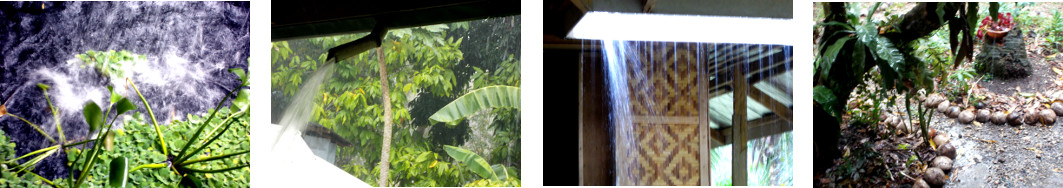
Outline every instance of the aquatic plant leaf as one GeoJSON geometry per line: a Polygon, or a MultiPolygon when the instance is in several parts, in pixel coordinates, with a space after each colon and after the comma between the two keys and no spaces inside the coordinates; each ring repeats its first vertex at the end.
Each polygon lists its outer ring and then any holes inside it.
{"type": "Polygon", "coordinates": [[[520,108],[520,88],[511,86],[490,86],[474,90],[454,100],[429,117],[432,120],[446,123],[453,125],[457,124],[463,118],[483,109],[492,108],[520,108]]]}
{"type": "Polygon", "coordinates": [[[116,114],[121,114],[131,110],[136,109],[136,108],[128,99],[123,97],[124,98],[119,99],[119,101],[115,104],[116,110],[117,111],[116,114]]]}
{"type": "Polygon", "coordinates": [[[110,187],[125,187],[127,182],[129,172],[128,163],[128,159],[124,156],[119,156],[111,160],[110,165],[109,183],[110,187]]]}
{"type": "Polygon", "coordinates": [[[84,105],[83,112],[85,121],[89,126],[89,133],[93,132],[99,129],[104,122],[104,115],[100,107],[94,102],[90,100],[84,105]]]}
{"type": "Polygon", "coordinates": [[[453,146],[448,145],[444,145],[444,148],[448,155],[465,164],[469,167],[469,169],[476,173],[485,179],[498,179],[492,168],[490,166],[483,158],[471,151],[461,148],[453,146]]]}
{"type": "Polygon", "coordinates": [[[248,81],[248,79],[246,75],[246,71],[240,68],[232,68],[234,69],[229,69],[229,71],[235,74],[240,78],[242,85],[246,85],[248,81]]]}
{"type": "Polygon", "coordinates": [[[232,111],[238,111],[246,109],[249,107],[249,92],[246,90],[241,90],[233,101],[232,104],[232,111]]]}
{"type": "Polygon", "coordinates": [[[116,104],[119,100],[123,98],[123,96],[115,92],[114,93],[113,86],[108,85],[107,88],[110,94],[110,100],[111,104],[116,104]]]}
{"type": "Polygon", "coordinates": [[[50,86],[42,83],[38,83],[37,86],[43,90],[47,90],[51,87],[50,86]]]}

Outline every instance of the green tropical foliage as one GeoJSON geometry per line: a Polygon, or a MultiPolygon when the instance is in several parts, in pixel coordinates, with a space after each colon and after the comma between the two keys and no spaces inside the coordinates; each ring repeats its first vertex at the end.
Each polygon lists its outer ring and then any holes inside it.
{"type": "MultiPolygon", "coordinates": [[[[519,23],[519,16],[408,28],[390,29],[383,40],[382,45],[388,80],[393,125],[390,156],[389,186],[460,186],[478,180],[477,176],[452,159],[437,157],[445,152],[442,145],[462,145],[473,136],[474,127],[466,120],[454,126],[443,126],[429,120],[430,116],[447,104],[475,89],[493,85],[519,86],[519,43],[506,43],[519,40],[519,30],[513,30],[511,24],[519,23]]],[[[376,53],[364,53],[336,63],[333,77],[325,80],[314,102],[311,121],[320,124],[352,142],[354,146],[338,148],[336,165],[371,185],[377,185],[384,123],[378,58],[376,53]]],[[[362,33],[277,42],[273,42],[271,85],[275,93],[274,104],[283,104],[298,91],[302,81],[324,64],[327,50],[367,35],[362,33]]],[[[494,136],[486,141],[496,147],[492,150],[475,151],[489,161],[505,161],[507,166],[519,168],[519,111],[507,107],[480,111],[492,114],[477,119],[487,119],[489,130],[494,136]]]]}
{"type": "Polygon", "coordinates": [[[461,119],[483,109],[496,108],[520,108],[520,88],[511,86],[490,86],[474,90],[458,98],[438,111],[429,118],[432,120],[454,124],[461,119]]]}
{"type": "Polygon", "coordinates": [[[126,72],[131,71],[130,68],[138,61],[143,61],[147,58],[143,55],[134,54],[126,50],[116,51],[112,50],[106,51],[96,51],[90,50],[85,53],[76,55],[83,63],[82,67],[90,66],[95,68],[103,75],[111,77],[112,80],[120,80],[123,78],[127,77],[126,72]]]}
{"type": "MultiPolygon", "coordinates": [[[[933,16],[943,29],[933,28],[926,34],[932,36],[925,40],[923,35],[907,40],[912,31],[900,31],[897,25],[904,21],[897,16],[886,14],[887,20],[875,20],[870,16],[861,19],[861,8],[856,3],[845,3],[846,12],[827,12],[827,18],[816,27],[825,29],[825,35],[819,39],[818,50],[814,67],[814,98],[816,106],[835,118],[835,123],[840,122],[846,103],[857,86],[870,82],[877,85],[877,93],[872,100],[883,101],[892,106],[897,105],[894,101],[891,92],[905,95],[904,105],[909,118],[918,117],[923,134],[927,137],[927,126],[930,120],[929,115],[930,111],[919,107],[911,108],[911,101],[920,90],[924,90],[923,94],[935,92],[935,77],[942,81],[948,64],[955,68],[964,60],[972,58],[973,41],[978,15],[978,3],[937,3],[935,8],[927,4],[927,9],[936,8],[933,16]],[[940,42],[944,40],[946,30],[949,43],[948,51],[943,50],[943,46],[920,46],[920,41],[940,42]],[[870,81],[863,78],[868,74],[874,75],[870,81]],[[946,7],[951,7],[951,12],[945,12],[946,7]],[[842,15],[845,19],[837,19],[842,15]]],[[[881,3],[876,3],[866,11],[866,15],[874,15],[881,3]]],[[[997,3],[991,3],[990,11],[995,12],[997,3]]],[[[929,145],[929,137],[925,140],[929,145]]]]}

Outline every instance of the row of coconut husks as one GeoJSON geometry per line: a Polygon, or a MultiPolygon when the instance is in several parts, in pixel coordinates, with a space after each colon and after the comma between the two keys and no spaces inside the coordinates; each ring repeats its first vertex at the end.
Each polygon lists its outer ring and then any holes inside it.
{"type": "Polygon", "coordinates": [[[962,124],[967,124],[978,123],[982,124],[989,123],[997,125],[1006,125],[1017,126],[1025,124],[1028,125],[1053,125],[1056,121],[1057,117],[1063,116],[1063,91],[1057,91],[1047,96],[1041,93],[1020,93],[1019,97],[998,95],[995,93],[987,92],[982,88],[972,90],[972,94],[981,93],[986,93],[982,95],[973,95],[983,99],[973,104],[957,104],[947,101],[944,97],[939,94],[932,94],[923,101],[923,105],[928,108],[935,108],[935,112],[942,113],[962,124]]]}
{"type": "MultiPolygon", "coordinates": [[[[935,93],[920,99],[922,107],[934,109],[935,113],[941,113],[948,118],[952,119],[961,124],[985,124],[1019,126],[1024,124],[1032,126],[1039,125],[1045,126],[1052,125],[1056,122],[1057,118],[1063,116],[1063,91],[1056,91],[1047,95],[1040,93],[1020,93],[1015,96],[1000,95],[988,91],[984,88],[976,87],[969,93],[975,101],[964,100],[960,103],[950,101],[940,94],[935,93]]],[[[949,141],[947,134],[941,133],[933,129],[929,129],[929,137],[933,139],[933,144],[938,155],[930,161],[930,167],[926,169],[922,177],[916,181],[913,187],[943,186],[947,180],[946,172],[950,172],[952,168],[952,162],[956,157],[956,150],[949,141]]],[[[908,126],[905,119],[897,115],[883,113],[883,123],[892,127],[899,133],[910,133],[919,134],[918,125],[908,126]]]]}

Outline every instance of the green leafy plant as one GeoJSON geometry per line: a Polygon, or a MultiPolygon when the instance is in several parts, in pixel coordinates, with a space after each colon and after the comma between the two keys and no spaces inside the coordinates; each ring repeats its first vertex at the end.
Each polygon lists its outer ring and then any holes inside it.
{"type": "Polygon", "coordinates": [[[961,68],[951,71],[949,71],[949,75],[947,77],[947,81],[943,83],[941,90],[944,95],[951,101],[959,101],[965,96],[967,96],[967,93],[971,88],[969,81],[974,78],[975,72],[972,68],[961,68]]]}
{"type": "Polygon", "coordinates": [[[1043,26],[1044,30],[1042,33],[1044,35],[1044,39],[1048,48],[1056,51],[1057,53],[1063,50],[1063,13],[1057,10],[1054,10],[1051,19],[1048,19],[1047,23],[1043,26]]]}
{"type": "Polygon", "coordinates": [[[119,80],[128,76],[127,73],[131,67],[133,65],[138,61],[146,60],[146,56],[134,54],[125,50],[117,51],[112,50],[106,51],[94,51],[90,50],[83,54],[75,55],[86,64],[81,67],[89,66],[94,67],[104,75],[111,77],[112,80],[119,80]]]}
{"type": "Polygon", "coordinates": [[[511,176],[511,174],[515,175],[516,173],[504,166],[500,165],[491,165],[485,160],[474,152],[461,148],[453,146],[445,145],[444,148],[448,155],[464,164],[472,171],[482,178],[465,186],[520,186],[520,182],[515,176],[511,176]]]}
{"type": "Polygon", "coordinates": [[[438,111],[429,118],[440,122],[446,122],[453,124],[465,117],[470,115],[482,109],[495,108],[520,108],[520,88],[511,86],[490,86],[474,90],[458,98],[438,111]]]}

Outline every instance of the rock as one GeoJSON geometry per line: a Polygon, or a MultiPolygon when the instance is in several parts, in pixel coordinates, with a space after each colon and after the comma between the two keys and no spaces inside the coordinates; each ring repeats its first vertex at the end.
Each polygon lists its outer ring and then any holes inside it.
{"type": "Polygon", "coordinates": [[[975,58],[974,68],[978,73],[991,75],[995,78],[1000,78],[1004,79],[1013,78],[1022,78],[1032,74],[1032,68],[1031,63],[1027,58],[1027,52],[1023,35],[1023,30],[1019,28],[1015,28],[1004,37],[1003,45],[993,44],[992,42],[988,43],[982,43],[981,48],[975,58]]]}
{"type": "Polygon", "coordinates": [[[913,184],[912,188],[930,188],[929,184],[927,184],[927,182],[921,178],[920,178],[913,184]]]}
{"type": "Polygon", "coordinates": [[[958,119],[959,122],[963,124],[969,124],[974,121],[975,117],[974,113],[970,110],[965,110],[961,112],[960,113],[958,119]]]}
{"type": "Polygon", "coordinates": [[[956,106],[953,106],[949,107],[946,114],[949,118],[953,118],[953,119],[957,118],[962,110],[960,107],[956,106]]]}
{"type": "Polygon", "coordinates": [[[1022,124],[1022,112],[1017,112],[1019,111],[1015,112],[1010,112],[1007,116],[1007,123],[1012,126],[1017,126],[1022,124]]]}
{"type": "Polygon", "coordinates": [[[1039,114],[1038,111],[1032,108],[1027,108],[1024,113],[1024,123],[1025,123],[1029,125],[1033,125],[1038,122],[1039,118],[1040,119],[1038,115],[1039,114]]]}
{"type": "Polygon", "coordinates": [[[985,109],[980,109],[976,114],[976,116],[975,120],[982,123],[985,123],[989,121],[991,114],[989,110],[985,109]]]}
{"type": "Polygon", "coordinates": [[[1058,101],[1051,103],[1051,109],[1055,112],[1057,116],[1063,116],[1063,102],[1058,101]]]}
{"type": "Polygon", "coordinates": [[[946,180],[946,176],[942,170],[936,167],[932,167],[927,169],[924,175],[924,177],[925,181],[931,185],[936,186],[941,186],[945,184],[947,179],[946,180]]]}
{"type": "Polygon", "coordinates": [[[938,151],[937,151],[939,155],[948,157],[951,159],[955,159],[956,155],[956,153],[955,148],[949,143],[939,146],[938,151]]]}
{"type": "Polygon", "coordinates": [[[949,102],[945,101],[940,103],[939,103],[936,109],[936,111],[941,113],[945,113],[949,106],[949,102]]]}
{"type": "Polygon", "coordinates": [[[936,146],[942,146],[948,143],[949,141],[949,137],[943,134],[939,134],[941,135],[932,136],[934,142],[936,146]]]}
{"type": "Polygon", "coordinates": [[[991,120],[994,124],[1003,125],[1006,123],[1006,114],[1003,112],[997,111],[996,113],[995,111],[991,117],[991,120]]]}
{"type": "Polygon", "coordinates": [[[942,156],[938,156],[932,160],[931,166],[934,167],[938,168],[944,171],[949,171],[953,168],[952,167],[953,160],[949,159],[948,157],[942,156]]]}
{"type": "Polygon", "coordinates": [[[1039,117],[1041,121],[1040,122],[1044,125],[1050,125],[1054,124],[1055,121],[1057,116],[1056,115],[1054,111],[1047,109],[1045,109],[1040,112],[1040,117],[1039,117]]]}

